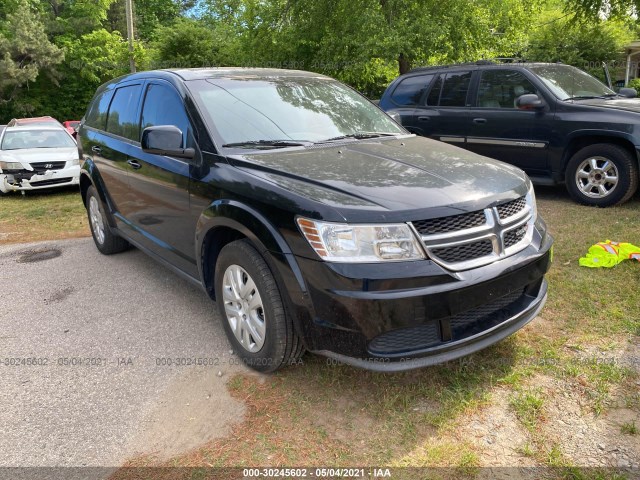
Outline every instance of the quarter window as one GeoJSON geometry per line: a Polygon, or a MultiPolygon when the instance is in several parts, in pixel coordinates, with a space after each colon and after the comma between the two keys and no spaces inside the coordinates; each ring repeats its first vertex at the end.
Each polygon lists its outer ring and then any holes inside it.
{"type": "Polygon", "coordinates": [[[141,85],[132,85],[123,87],[117,89],[110,107],[107,122],[107,132],[133,140],[139,141],[139,124],[137,114],[138,113],[137,106],[141,90],[141,85]]]}
{"type": "Polygon", "coordinates": [[[487,70],[482,72],[480,83],[478,89],[478,98],[477,103],[478,107],[491,108],[515,108],[515,101],[520,95],[537,93],[536,89],[526,77],[521,72],[506,70],[487,70]]]}
{"type": "Polygon", "coordinates": [[[106,128],[106,123],[108,108],[113,95],[113,90],[107,90],[95,97],[88,112],[87,113],[85,121],[85,125],[102,130],[106,128]]]}
{"type": "Polygon", "coordinates": [[[421,75],[409,77],[402,80],[398,86],[394,90],[391,96],[392,100],[399,106],[412,106],[417,105],[424,92],[433,79],[434,75],[421,75]]]}

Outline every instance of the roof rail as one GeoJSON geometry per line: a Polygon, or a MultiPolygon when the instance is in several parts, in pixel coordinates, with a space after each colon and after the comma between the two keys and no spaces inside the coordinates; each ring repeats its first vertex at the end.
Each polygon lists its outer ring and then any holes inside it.
{"type": "Polygon", "coordinates": [[[493,65],[497,63],[491,60],[482,59],[484,60],[479,60],[472,62],[466,62],[453,64],[434,66],[428,66],[418,67],[411,69],[408,73],[420,71],[426,71],[434,69],[451,68],[465,66],[493,65]]]}

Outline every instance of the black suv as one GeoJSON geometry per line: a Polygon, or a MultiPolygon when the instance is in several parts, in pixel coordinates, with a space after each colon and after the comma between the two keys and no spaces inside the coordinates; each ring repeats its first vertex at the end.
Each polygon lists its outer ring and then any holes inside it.
{"type": "Polygon", "coordinates": [[[618,95],[590,75],[579,69],[564,64],[478,62],[470,64],[417,68],[393,81],[380,100],[380,107],[397,118],[411,132],[453,144],[486,156],[513,164],[525,170],[535,184],[549,185],[565,182],[572,197],[580,203],[605,207],[621,203],[633,196],[638,186],[638,150],[640,146],[640,100],[628,98],[636,92],[627,88],[618,95]]]}
{"type": "Polygon", "coordinates": [[[113,80],[99,88],[79,128],[78,142],[83,165],[79,182],[96,246],[104,255],[118,252],[133,244],[200,287],[216,300],[229,341],[248,366],[268,372],[295,361],[305,348],[347,363],[378,370],[402,370],[442,362],[477,351],[513,333],[535,317],[546,299],[547,285],[544,276],[550,265],[552,240],[537,212],[532,184],[519,168],[483,158],[459,148],[412,135],[355,91],[330,78],[306,72],[260,69],[204,69],[142,72],[113,80]]]}

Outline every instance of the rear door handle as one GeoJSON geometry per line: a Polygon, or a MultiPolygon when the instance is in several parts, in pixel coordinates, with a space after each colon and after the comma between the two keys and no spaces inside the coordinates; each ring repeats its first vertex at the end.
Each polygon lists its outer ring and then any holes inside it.
{"type": "Polygon", "coordinates": [[[134,169],[140,169],[142,165],[136,161],[132,159],[130,159],[126,162],[134,169]]]}
{"type": "Polygon", "coordinates": [[[418,119],[420,121],[430,121],[430,117],[426,116],[419,116],[418,119]]]}
{"type": "Polygon", "coordinates": [[[94,153],[99,154],[101,153],[101,147],[95,145],[91,147],[91,149],[94,153]]]}
{"type": "Polygon", "coordinates": [[[477,124],[483,124],[487,123],[487,119],[483,118],[477,118],[473,119],[473,122],[477,124]]]}

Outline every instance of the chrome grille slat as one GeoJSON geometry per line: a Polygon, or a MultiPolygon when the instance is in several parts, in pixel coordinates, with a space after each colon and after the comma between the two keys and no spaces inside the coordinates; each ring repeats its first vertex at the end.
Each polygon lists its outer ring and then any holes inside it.
{"type": "Polygon", "coordinates": [[[527,246],[525,240],[531,241],[533,229],[528,227],[533,221],[533,205],[527,194],[514,200],[510,200],[493,207],[467,213],[412,222],[412,227],[420,236],[428,255],[436,262],[451,270],[463,270],[486,265],[502,257],[516,253],[527,246]]]}

